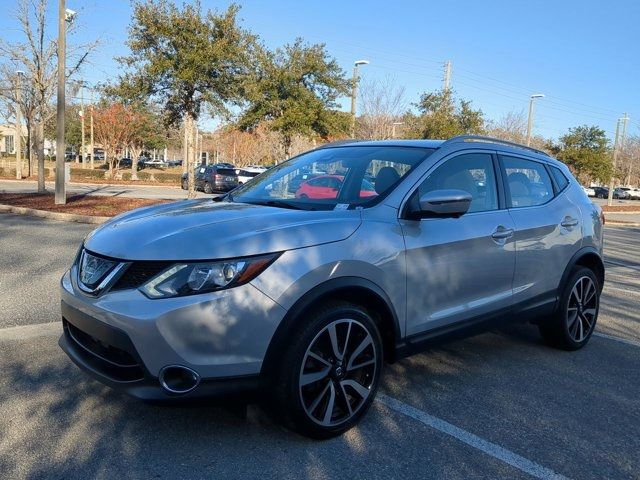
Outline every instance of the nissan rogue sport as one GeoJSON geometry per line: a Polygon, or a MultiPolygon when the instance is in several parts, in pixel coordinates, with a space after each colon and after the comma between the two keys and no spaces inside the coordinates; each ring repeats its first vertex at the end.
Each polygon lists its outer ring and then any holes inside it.
{"type": "Polygon", "coordinates": [[[77,365],[102,382],[143,400],[162,400],[236,394],[260,388],[267,393],[286,425],[310,437],[325,438],[347,431],[368,411],[378,389],[384,365],[439,340],[492,326],[501,321],[528,321],[536,323],[546,343],[572,351],[587,344],[596,324],[604,278],[602,255],[604,218],[599,207],[591,203],[566,166],[541,151],[485,137],[463,136],[444,141],[385,141],[330,144],[283,162],[224,196],[165,204],[135,210],[113,218],[86,237],[71,268],[61,279],[63,333],[59,345],[77,365]],[[314,172],[339,179],[331,190],[295,196],[288,185],[303,172],[316,179],[314,172]]]}

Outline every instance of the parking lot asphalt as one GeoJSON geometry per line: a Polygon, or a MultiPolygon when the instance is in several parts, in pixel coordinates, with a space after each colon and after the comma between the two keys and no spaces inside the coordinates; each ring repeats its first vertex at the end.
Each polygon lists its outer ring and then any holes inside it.
{"type": "Polygon", "coordinates": [[[319,443],[284,430],[254,404],[245,410],[222,405],[154,406],[118,394],[83,375],[56,346],[59,333],[58,280],[90,226],[0,214],[0,473],[1,478],[432,478],[640,478],[640,228],[605,228],[607,275],[596,334],[586,348],[572,353],[551,349],[542,343],[534,326],[518,324],[438,347],[386,367],[380,397],[361,424],[341,437],[319,443]]]}

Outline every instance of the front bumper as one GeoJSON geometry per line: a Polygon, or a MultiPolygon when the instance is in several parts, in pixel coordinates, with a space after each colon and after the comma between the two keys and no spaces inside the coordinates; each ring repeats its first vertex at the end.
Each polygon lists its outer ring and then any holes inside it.
{"type": "Polygon", "coordinates": [[[252,390],[260,386],[259,374],[268,345],[286,311],[250,284],[220,292],[172,299],[150,300],[136,290],[117,291],[94,298],[81,292],[73,280],[73,273],[66,273],[61,282],[61,304],[64,332],[59,342],[61,347],[78,366],[104,384],[144,400],[163,400],[177,397],[161,388],[158,377],[162,368],[171,365],[178,365],[193,369],[202,379],[196,389],[179,396],[185,398],[226,395],[252,390]]]}

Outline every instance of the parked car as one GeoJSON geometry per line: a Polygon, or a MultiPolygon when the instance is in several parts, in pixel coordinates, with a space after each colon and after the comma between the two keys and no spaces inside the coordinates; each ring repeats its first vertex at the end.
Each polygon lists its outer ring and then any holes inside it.
{"type": "Polygon", "coordinates": [[[318,172],[304,171],[301,173],[294,174],[291,179],[287,179],[286,183],[287,187],[287,191],[292,194],[296,193],[302,183],[320,175],[324,174],[324,172],[318,172]]]}
{"type": "Polygon", "coordinates": [[[596,195],[596,193],[594,189],[590,187],[581,186],[581,187],[586,195],[589,197],[595,197],[596,195]]]}
{"type": "Polygon", "coordinates": [[[107,222],[86,237],[72,265],[61,279],[62,348],[77,365],[104,384],[148,401],[175,400],[260,390],[288,426],[317,439],[338,435],[355,425],[372,405],[385,364],[441,340],[495,326],[498,322],[533,321],[548,344],[574,351],[587,345],[596,325],[604,278],[602,209],[590,201],[565,165],[535,149],[489,138],[466,135],[443,141],[428,140],[343,143],[299,155],[217,199],[188,200],[130,211],[107,222]],[[282,182],[297,171],[323,168],[344,176],[335,198],[291,198],[282,182]],[[364,171],[375,172],[373,196],[362,196],[364,171]]]}
{"type": "Polygon", "coordinates": [[[630,199],[630,194],[628,190],[628,189],[623,188],[619,187],[614,189],[613,196],[614,199],[630,199]]]}
{"type": "Polygon", "coordinates": [[[609,189],[605,187],[593,187],[595,194],[596,198],[606,198],[608,197],[609,189]]]}
{"type": "Polygon", "coordinates": [[[632,187],[620,187],[619,190],[626,192],[629,196],[625,198],[632,199],[640,199],[640,189],[632,187]]]}
{"type": "Polygon", "coordinates": [[[119,160],[119,167],[124,168],[130,168],[132,165],[132,159],[130,158],[124,157],[119,160]]]}
{"type": "MultiPolygon", "coordinates": [[[[301,199],[333,199],[337,198],[345,177],[341,175],[321,175],[301,183],[300,186],[296,192],[295,197],[301,199]]],[[[361,181],[360,198],[372,197],[377,195],[374,187],[370,182],[363,178],[361,181]]]]}
{"type": "Polygon", "coordinates": [[[238,183],[241,185],[245,183],[268,169],[266,167],[255,165],[253,165],[234,170],[238,176],[238,183]]]}
{"type": "MultiPolygon", "coordinates": [[[[238,186],[238,177],[234,169],[220,166],[222,164],[212,164],[214,165],[196,166],[194,174],[195,190],[201,190],[208,194],[216,192],[228,192],[238,186]]],[[[183,172],[181,182],[181,187],[186,190],[188,187],[188,181],[187,174],[183,172]]]]}
{"type": "Polygon", "coordinates": [[[148,158],[143,161],[144,168],[145,167],[164,168],[168,168],[168,164],[162,159],[157,158],[157,159],[148,158]]]}
{"type": "Polygon", "coordinates": [[[183,160],[181,159],[170,159],[166,161],[166,162],[169,167],[182,166],[183,160]]]}

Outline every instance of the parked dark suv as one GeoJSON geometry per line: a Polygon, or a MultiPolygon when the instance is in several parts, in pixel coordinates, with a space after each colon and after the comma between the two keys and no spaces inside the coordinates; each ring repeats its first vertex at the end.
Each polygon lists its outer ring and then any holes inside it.
{"type": "MultiPolygon", "coordinates": [[[[238,176],[234,168],[223,167],[215,165],[206,165],[197,167],[195,171],[195,189],[203,191],[208,194],[215,192],[226,192],[238,187],[238,176]]],[[[187,173],[183,173],[181,181],[181,187],[186,190],[188,187],[187,173]]]]}

